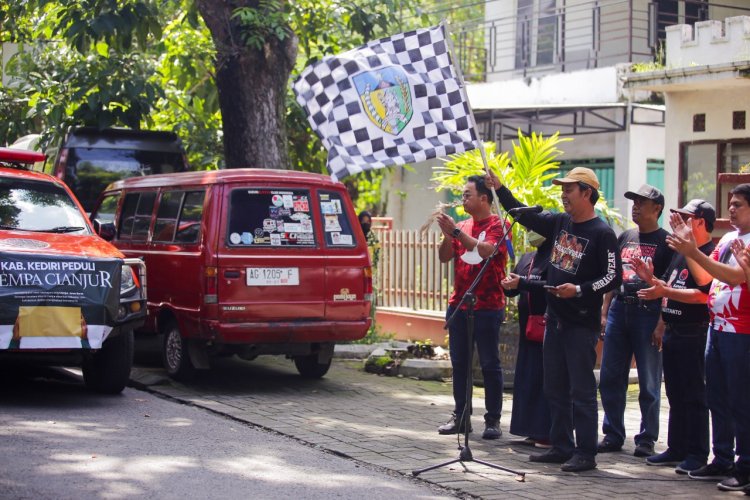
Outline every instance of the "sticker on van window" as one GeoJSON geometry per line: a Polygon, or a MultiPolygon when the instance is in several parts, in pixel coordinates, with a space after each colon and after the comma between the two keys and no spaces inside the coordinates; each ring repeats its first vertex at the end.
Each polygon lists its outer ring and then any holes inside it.
{"type": "Polygon", "coordinates": [[[231,243],[236,245],[241,243],[241,235],[235,232],[230,234],[230,238],[229,238],[231,243]]]}
{"type": "Polygon", "coordinates": [[[276,230],[276,220],[272,219],[268,218],[270,219],[264,219],[263,222],[263,231],[267,232],[271,232],[276,230]]]}
{"type": "Polygon", "coordinates": [[[283,196],[283,204],[284,208],[288,209],[293,207],[293,199],[291,194],[287,194],[283,196]]]}
{"type": "Polygon", "coordinates": [[[271,245],[272,245],[276,246],[281,245],[281,235],[276,233],[274,233],[270,235],[271,245]]]}
{"type": "Polygon", "coordinates": [[[284,196],[276,194],[272,196],[271,201],[274,206],[279,207],[283,206],[284,202],[283,197],[284,196]]]}
{"type": "Polygon", "coordinates": [[[301,221],[301,232],[308,233],[313,233],[313,229],[312,220],[310,219],[306,219],[301,221]]]}
{"type": "Polygon", "coordinates": [[[254,239],[251,233],[247,232],[243,232],[241,235],[241,242],[246,245],[250,245],[253,244],[254,239]]]}
{"type": "Polygon", "coordinates": [[[300,199],[294,201],[293,208],[295,212],[309,212],[309,205],[306,197],[300,197],[300,199]]]}
{"type": "Polygon", "coordinates": [[[341,214],[342,212],[341,201],[337,199],[333,199],[330,203],[332,207],[334,215],[335,214],[341,214]]]}
{"type": "Polygon", "coordinates": [[[341,227],[339,223],[338,217],[335,215],[325,215],[325,231],[328,232],[337,231],[341,231],[341,227]]]}
{"type": "Polygon", "coordinates": [[[256,237],[256,242],[258,237],[262,237],[264,233],[264,230],[261,228],[256,228],[254,231],[254,233],[256,237]]]}
{"type": "Polygon", "coordinates": [[[310,215],[306,213],[298,212],[295,213],[290,215],[290,218],[297,221],[301,221],[305,219],[310,219],[310,215]]]}

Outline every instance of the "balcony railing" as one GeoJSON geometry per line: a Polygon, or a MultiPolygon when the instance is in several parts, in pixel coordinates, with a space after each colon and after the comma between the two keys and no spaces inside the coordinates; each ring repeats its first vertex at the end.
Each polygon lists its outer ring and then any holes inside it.
{"type": "Polygon", "coordinates": [[[663,60],[663,44],[666,27],[675,24],[691,24],[708,19],[721,20],[731,16],[750,15],[750,3],[736,0],[711,1],[705,0],[676,0],[662,1],[632,0],[593,0],[544,9],[539,6],[561,4],[553,0],[538,0],[513,12],[506,12],[512,2],[500,1],[488,1],[485,5],[485,18],[484,22],[460,24],[452,28],[457,59],[468,81],[490,81],[612,66],[616,64],[663,60]]]}

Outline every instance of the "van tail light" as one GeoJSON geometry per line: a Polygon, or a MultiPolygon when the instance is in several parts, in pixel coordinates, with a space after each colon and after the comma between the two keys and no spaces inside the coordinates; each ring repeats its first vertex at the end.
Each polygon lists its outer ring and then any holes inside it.
{"type": "Polygon", "coordinates": [[[205,285],[204,304],[214,304],[218,303],[218,297],[217,293],[218,287],[218,271],[217,267],[207,267],[205,271],[205,285]]]}
{"type": "Polygon", "coordinates": [[[63,180],[65,172],[65,167],[67,163],[68,153],[68,148],[61,148],[59,154],[58,159],[54,167],[53,175],[57,178],[63,180]]]}
{"type": "Polygon", "coordinates": [[[363,267],[364,287],[364,300],[369,301],[373,301],[373,288],[372,271],[372,267],[363,267]]]}

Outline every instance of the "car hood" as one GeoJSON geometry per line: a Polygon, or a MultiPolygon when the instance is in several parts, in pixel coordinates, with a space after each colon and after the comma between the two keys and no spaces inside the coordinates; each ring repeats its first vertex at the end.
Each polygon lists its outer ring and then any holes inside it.
{"type": "Polygon", "coordinates": [[[0,251],[52,255],[103,258],[124,258],[123,254],[111,244],[97,235],[81,235],[18,231],[8,230],[10,231],[1,230],[0,235],[0,251]]]}

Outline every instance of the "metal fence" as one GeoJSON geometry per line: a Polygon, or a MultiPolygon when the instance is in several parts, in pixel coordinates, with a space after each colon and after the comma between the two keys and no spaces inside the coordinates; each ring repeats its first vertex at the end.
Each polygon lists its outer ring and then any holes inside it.
{"type": "Polygon", "coordinates": [[[438,250],[442,237],[439,231],[428,231],[422,240],[418,230],[392,230],[385,228],[375,228],[381,244],[380,259],[376,274],[377,306],[384,307],[405,308],[415,310],[423,310],[440,311],[444,310],[453,287],[453,262],[441,263],[438,257],[438,250]]]}

